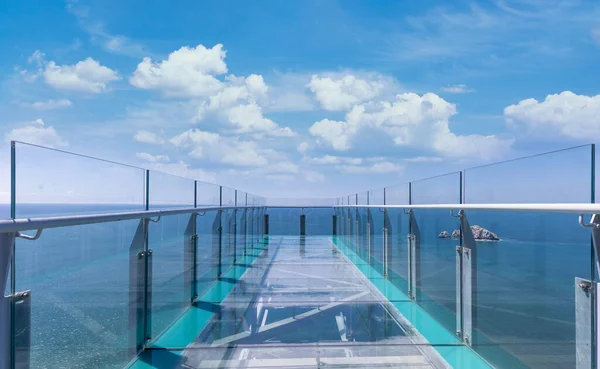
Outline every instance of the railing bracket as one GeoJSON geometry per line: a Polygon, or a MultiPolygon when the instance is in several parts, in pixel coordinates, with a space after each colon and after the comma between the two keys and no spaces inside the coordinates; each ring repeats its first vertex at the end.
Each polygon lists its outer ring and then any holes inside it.
{"type": "Polygon", "coordinates": [[[16,237],[22,238],[26,240],[37,240],[41,235],[43,231],[43,229],[37,229],[35,235],[31,236],[25,234],[20,232],[16,232],[16,237]]]}

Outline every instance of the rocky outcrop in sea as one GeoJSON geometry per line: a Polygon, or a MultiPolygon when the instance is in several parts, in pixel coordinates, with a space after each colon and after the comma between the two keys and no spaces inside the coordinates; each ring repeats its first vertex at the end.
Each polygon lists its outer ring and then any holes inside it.
{"type": "Polygon", "coordinates": [[[451,237],[450,233],[449,233],[446,231],[442,231],[438,236],[438,238],[449,238],[451,237]]]}
{"type": "MultiPolygon", "coordinates": [[[[497,234],[488,230],[488,229],[482,227],[478,225],[471,226],[471,230],[473,234],[475,240],[479,240],[496,241],[500,240],[497,234]]],[[[446,231],[441,232],[438,236],[438,238],[461,238],[461,233],[460,229],[458,229],[453,231],[451,235],[446,231]]]]}

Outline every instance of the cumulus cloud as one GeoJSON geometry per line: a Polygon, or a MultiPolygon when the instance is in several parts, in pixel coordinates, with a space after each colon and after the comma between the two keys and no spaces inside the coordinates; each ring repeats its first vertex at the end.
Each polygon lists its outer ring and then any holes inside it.
{"type": "Polygon", "coordinates": [[[577,95],[570,91],[565,91],[561,93],[549,95],[541,102],[532,98],[521,101],[517,104],[508,106],[504,110],[504,116],[508,125],[518,131],[522,131],[530,135],[538,137],[565,137],[580,140],[587,140],[600,138],[600,124],[598,120],[600,113],[600,95],[593,96],[577,95]]]}
{"type": "Polygon", "coordinates": [[[29,103],[23,103],[19,104],[23,107],[30,108],[37,110],[53,110],[57,109],[68,108],[73,105],[71,101],[67,99],[53,100],[51,99],[46,101],[41,101],[29,103]]]}
{"type": "Polygon", "coordinates": [[[313,136],[327,143],[336,150],[343,151],[347,150],[351,147],[350,140],[354,135],[357,127],[350,127],[348,123],[344,122],[326,119],[324,119],[313,124],[309,129],[309,133],[313,136]]]}
{"type": "Polygon", "coordinates": [[[456,157],[476,155],[480,158],[487,159],[500,156],[506,152],[512,143],[512,140],[505,140],[495,136],[469,135],[456,135],[450,131],[449,120],[456,112],[456,106],[446,101],[437,95],[432,93],[420,95],[413,93],[397,94],[395,101],[368,102],[360,105],[356,105],[347,113],[344,121],[334,121],[326,119],[317,122],[310,127],[309,133],[325,144],[340,152],[352,148],[361,131],[366,132],[378,131],[383,133],[391,139],[395,145],[406,147],[415,147],[428,149],[445,156],[456,157]]]}
{"type": "Polygon", "coordinates": [[[313,75],[307,86],[314,93],[315,97],[323,109],[331,111],[339,111],[348,109],[355,104],[370,100],[379,95],[386,85],[384,78],[376,74],[369,79],[362,79],[350,74],[342,76],[329,76],[321,77],[318,75],[313,75]]]}
{"type": "Polygon", "coordinates": [[[29,122],[20,127],[15,128],[5,134],[5,142],[18,141],[49,147],[58,148],[63,148],[68,146],[68,141],[62,138],[53,126],[45,127],[44,123],[42,119],[36,119],[35,121],[29,122]]]}
{"type": "Polygon", "coordinates": [[[459,84],[455,85],[451,85],[440,88],[443,92],[460,94],[461,93],[466,93],[471,92],[474,90],[468,88],[467,85],[463,84],[459,84]]]}
{"type": "Polygon", "coordinates": [[[215,133],[203,131],[196,129],[191,129],[172,138],[170,142],[177,147],[187,149],[190,156],[197,159],[203,158],[212,161],[237,166],[261,167],[276,163],[282,158],[279,154],[273,150],[264,148],[255,141],[249,141],[241,140],[237,137],[225,137],[215,133]]]}
{"type": "Polygon", "coordinates": [[[82,91],[80,92],[99,93],[110,90],[108,84],[121,78],[118,73],[114,70],[102,65],[97,61],[89,57],[73,65],[58,65],[55,61],[45,61],[45,54],[37,49],[28,59],[29,64],[36,64],[38,68],[36,71],[21,70],[20,73],[27,82],[35,82],[39,77],[43,77],[45,83],[59,90],[82,91]]]}
{"type": "Polygon", "coordinates": [[[164,155],[153,155],[148,153],[142,152],[138,152],[135,156],[142,160],[153,163],[162,162],[169,162],[170,160],[168,156],[164,155]]]}
{"type": "Polygon", "coordinates": [[[200,45],[194,48],[184,47],[171,53],[166,60],[155,62],[146,57],[139,65],[130,79],[132,85],[138,88],[160,90],[165,96],[186,98],[197,105],[196,112],[191,120],[193,124],[208,119],[216,120],[224,126],[224,130],[236,134],[249,134],[279,137],[289,137],[297,135],[288,127],[281,127],[274,121],[264,116],[263,107],[268,105],[268,93],[269,89],[261,75],[253,74],[246,77],[227,76],[220,80],[219,76],[227,73],[225,58],[226,52],[220,43],[211,49],[200,45]]]}
{"type": "Polygon", "coordinates": [[[100,93],[108,90],[108,83],[121,79],[115,70],[102,65],[97,61],[91,58],[88,58],[73,65],[58,65],[53,61],[49,61],[45,66],[43,73],[44,79],[47,84],[57,89],[64,90],[80,91],[94,93],[100,93]]]}
{"type": "Polygon", "coordinates": [[[171,53],[165,61],[153,62],[151,58],[147,57],[140,62],[130,80],[131,84],[137,88],[160,90],[167,96],[184,97],[205,97],[213,95],[222,89],[223,83],[214,76],[227,73],[227,67],[224,60],[226,53],[222,44],[218,44],[209,49],[200,44],[194,48],[184,47],[171,53]]]}
{"type": "Polygon", "coordinates": [[[159,136],[154,133],[147,131],[143,130],[139,130],[134,136],[134,140],[139,142],[159,145],[165,143],[165,140],[163,139],[159,136]]]}

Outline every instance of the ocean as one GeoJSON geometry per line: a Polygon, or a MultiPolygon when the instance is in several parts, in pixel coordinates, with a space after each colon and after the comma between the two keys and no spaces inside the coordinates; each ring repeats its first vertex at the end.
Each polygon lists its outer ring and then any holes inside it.
{"type": "MultiPolygon", "coordinates": [[[[477,279],[473,347],[491,363],[502,368],[575,368],[575,276],[591,280],[594,275],[590,231],[578,225],[577,215],[467,211],[470,224],[484,227],[498,234],[500,242],[477,242],[477,279]]],[[[16,240],[16,291],[31,290],[31,325],[32,339],[31,368],[122,368],[129,360],[129,247],[140,221],[130,220],[100,224],[47,229],[37,241],[16,240]]],[[[419,210],[415,212],[421,237],[421,262],[419,304],[451,332],[455,332],[456,296],[456,248],[458,240],[436,238],[440,232],[458,229],[458,220],[447,211],[419,210]]],[[[184,234],[190,215],[175,215],[162,218],[149,227],[149,247],[153,250],[152,299],[152,339],[163,331],[189,307],[189,289],[184,274],[185,265],[184,234]]],[[[224,273],[252,242],[240,235],[243,211],[235,214],[238,230],[233,237],[233,211],[222,214],[223,238],[220,251],[215,233],[219,223],[217,212],[209,212],[197,219],[198,247],[197,275],[199,293],[206,291],[217,278],[219,270],[224,273]],[[222,263],[218,267],[219,253],[222,263]]],[[[299,235],[299,215],[306,214],[306,235],[332,235],[334,210],[329,209],[270,209],[269,213],[269,234],[274,235],[299,235]]],[[[388,235],[392,243],[390,277],[403,291],[407,290],[407,250],[408,216],[401,210],[389,210],[387,223],[388,235]]],[[[76,204],[24,204],[17,207],[17,217],[29,217],[143,210],[135,205],[76,204]]],[[[371,262],[375,269],[382,270],[384,213],[374,208],[370,215],[373,232],[371,262]]],[[[357,214],[363,227],[369,217],[364,209],[357,214]]],[[[0,217],[9,212],[7,206],[0,204],[0,217]]],[[[358,247],[366,258],[363,238],[358,247]]],[[[356,221],[356,211],[352,211],[352,222],[356,221]]]]}

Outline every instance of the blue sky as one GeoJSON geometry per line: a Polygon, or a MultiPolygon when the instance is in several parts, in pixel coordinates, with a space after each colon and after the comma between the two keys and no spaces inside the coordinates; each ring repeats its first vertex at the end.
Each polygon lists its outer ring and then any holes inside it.
{"type": "MultiPolygon", "coordinates": [[[[600,134],[600,6],[596,1],[508,0],[486,1],[218,1],[202,2],[82,1],[4,1],[0,7],[0,137],[1,194],[7,198],[8,141],[20,140],[230,186],[270,197],[331,197],[530,154],[598,141],[600,134]]],[[[89,186],[89,181],[79,181],[94,165],[82,159],[67,168],[58,160],[40,167],[41,150],[23,150],[21,180],[33,189],[56,178],[68,178],[74,187],[89,186]]],[[[584,152],[579,160],[570,155],[549,159],[539,168],[549,173],[587,160],[584,152]]],[[[119,183],[118,172],[105,169],[104,182],[119,183]]]]}

